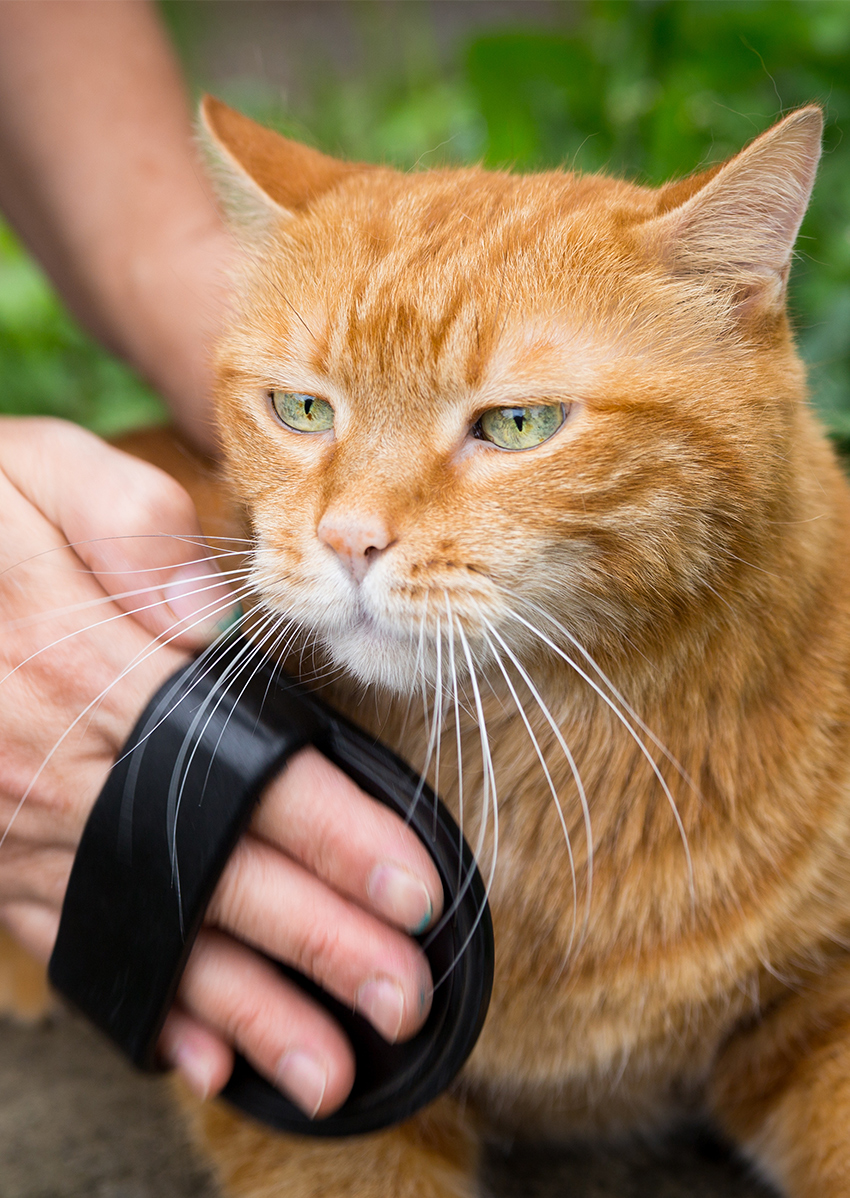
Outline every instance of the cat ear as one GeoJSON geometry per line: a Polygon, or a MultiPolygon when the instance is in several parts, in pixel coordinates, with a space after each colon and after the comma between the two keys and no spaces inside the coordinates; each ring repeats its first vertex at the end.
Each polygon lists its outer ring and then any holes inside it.
{"type": "Polygon", "coordinates": [[[256,123],[212,96],[204,95],[200,106],[201,136],[213,161],[213,171],[225,208],[238,224],[263,228],[306,207],[318,196],[336,186],[345,176],[368,168],[361,164],[349,164],[325,155],[316,150],[286,138],[256,123]]]}
{"type": "Polygon", "coordinates": [[[820,109],[813,106],[796,111],[763,134],[722,167],[662,190],[658,200],[665,213],[648,221],[641,230],[653,253],[677,274],[698,275],[732,289],[739,318],[778,311],[782,306],[793,246],[807,206],[819,158],[823,119],[820,109]]]}

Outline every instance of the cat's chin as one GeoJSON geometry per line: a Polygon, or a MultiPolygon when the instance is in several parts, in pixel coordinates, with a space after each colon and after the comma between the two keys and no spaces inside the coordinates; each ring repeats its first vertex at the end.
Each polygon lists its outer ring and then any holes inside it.
{"type": "Polygon", "coordinates": [[[381,688],[396,693],[408,695],[413,687],[421,684],[423,672],[428,675],[428,664],[417,644],[404,640],[378,636],[359,628],[335,637],[325,644],[334,662],[360,683],[381,688]]]}

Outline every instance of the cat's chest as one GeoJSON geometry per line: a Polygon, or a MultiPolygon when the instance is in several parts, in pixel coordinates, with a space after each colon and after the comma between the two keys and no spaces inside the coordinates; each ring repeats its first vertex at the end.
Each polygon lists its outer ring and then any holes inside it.
{"type": "MultiPolygon", "coordinates": [[[[738,1023],[757,1014],[806,945],[838,932],[850,909],[850,885],[815,909],[806,879],[830,854],[837,871],[842,844],[850,844],[844,803],[825,808],[836,826],[823,820],[807,839],[781,834],[775,814],[779,783],[794,794],[804,783],[780,774],[770,786],[751,773],[746,807],[723,809],[673,765],[604,705],[522,707],[502,695],[452,711],[418,702],[361,705],[341,687],[332,699],[426,774],[463,827],[488,887],[497,943],[493,1002],[467,1074],[490,1110],[525,1111],[535,1131],[556,1108],[559,1122],[590,1130],[657,1114],[659,1120],[698,1095],[719,1047],[738,1023]],[[766,805],[765,794],[771,801],[773,840],[754,818],[766,805]]],[[[688,761],[684,739],[672,740],[685,721],[677,708],[662,731],[679,760],[688,761]]]]}

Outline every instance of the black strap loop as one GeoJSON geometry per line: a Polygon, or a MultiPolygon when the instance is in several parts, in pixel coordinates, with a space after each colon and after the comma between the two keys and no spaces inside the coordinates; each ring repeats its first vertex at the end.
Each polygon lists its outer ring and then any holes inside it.
{"type": "Polygon", "coordinates": [[[444,889],[446,913],[437,928],[420,938],[438,984],[426,1027],[407,1044],[387,1045],[367,1022],[286,966],[277,966],[335,1014],[352,1040],[357,1060],[356,1086],[340,1111],[325,1120],[311,1121],[240,1058],[224,1094],[237,1106],[279,1129],[317,1135],[344,1135],[375,1130],[408,1117],[448,1085],[477,1041],[489,1000],[493,968],[492,928],[484,887],[470,851],[448,811],[403,762],[260,658],[259,650],[237,636],[176,673],[152,699],[132,733],[89,817],[73,866],[49,971],[50,981],[112,1039],[142,1069],[156,1069],[156,1043],[212,893],[266,783],[296,750],[311,742],[369,793],[408,819],[434,858],[444,889]]]}

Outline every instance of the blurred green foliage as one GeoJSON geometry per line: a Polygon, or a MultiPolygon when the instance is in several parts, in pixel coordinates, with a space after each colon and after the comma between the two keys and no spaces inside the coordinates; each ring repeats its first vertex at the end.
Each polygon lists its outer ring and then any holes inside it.
{"type": "MultiPolygon", "coordinates": [[[[800,237],[792,291],[792,309],[803,353],[811,365],[815,401],[838,436],[850,440],[850,151],[842,142],[843,128],[850,127],[850,0],[583,0],[552,4],[550,25],[473,33],[450,64],[441,63],[433,28],[434,8],[419,2],[388,6],[366,0],[351,7],[364,51],[362,68],[343,77],[331,67],[320,44],[310,48],[291,98],[253,76],[217,85],[205,75],[204,35],[220,6],[168,0],[162,6],[195,88],[210,87],[257,118],[333,152],[407,166],[476,160],[514,170],[566,165],[583,170],[607,170],[654,184],[729,156],[788,109],[813,101],[823,103],[827,118],[824,158],[814,200],[800,237]]],[[[6,234],[0,241],[0,406],[17,410],[59,411],[103,431],[156,418],[160,410],[144,388],[78,332],[6,234]]]]}
{"type": "Polygon", "coordinates": [[[126,366],[94,344],[71,319],[42,274],[15,241],[8,229],[0,224],[0,411],[8,413],[60,416],[83,424],[104,436],[114,436],[134,428],[158,422],[166,417],[161,403],[126,366]]]}
{"type": "Polygon", "coordinates": [[[812,203],[799,237],[790,303],[803,355],[810,364],[815,403],[842,441],[850,437],[850,146],[842,145],[843,128],[850,128],[850,5],[844,0],[791,0],[630,3],[623,0],[599,0],[586,6],[584,19],[571,35],[529,34],[483,36],[469,47],[465,72],[488,130],[483,154],[488,163],[527,167],[567,161],[583,170],[609,170],[655,184],[728,157],[785,111],[816,100],[824,106],[827,122],[822,163],[812,203]]]}

